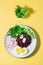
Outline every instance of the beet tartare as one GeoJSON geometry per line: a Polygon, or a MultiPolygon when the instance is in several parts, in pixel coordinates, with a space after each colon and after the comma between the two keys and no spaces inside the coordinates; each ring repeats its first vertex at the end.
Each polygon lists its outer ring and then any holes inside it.
{"type": "Polygon", "coordinates": [[[24,37],[20,38],[20,35],[18,35],[17,40],[17,44],[21,47],[28,47],[28,45],[30,45],[32,38],[31,40],[31,36],[26,33],[22,33],[24,34],[20,34],[24,37]]]}

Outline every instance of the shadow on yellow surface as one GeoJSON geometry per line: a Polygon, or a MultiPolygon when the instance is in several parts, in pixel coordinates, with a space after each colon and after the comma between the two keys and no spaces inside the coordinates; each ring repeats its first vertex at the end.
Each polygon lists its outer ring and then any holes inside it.
{"type": "Polygon", "coordinates": [[[29,11],[28,14],[23,18],[27,18],[30,17],[31,14],[36,12],[33,10],[34,9],[27,6],[23,6],[29,11]]]}

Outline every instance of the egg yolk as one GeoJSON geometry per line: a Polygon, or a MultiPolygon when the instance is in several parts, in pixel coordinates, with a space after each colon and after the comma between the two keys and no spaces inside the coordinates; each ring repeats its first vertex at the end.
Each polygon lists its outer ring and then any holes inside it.
{"type": "Polygon", "coordinates": [[[21,50],[21,53],[25,53],[26,51],[25,47],[24,49],[23,47],[21,50]]]}
{"type": "Polygon", "coordinates": [[[16,52],[20,52],[20,48],[16,48],[16,52]]]}

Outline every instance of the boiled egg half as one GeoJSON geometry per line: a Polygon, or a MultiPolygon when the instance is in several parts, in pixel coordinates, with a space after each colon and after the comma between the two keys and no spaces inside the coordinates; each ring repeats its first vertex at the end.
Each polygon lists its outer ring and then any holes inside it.
{"type": "Polygon", "coordinates": [[[19,46],[16,46],[14,50],[15,50],[15,53],[20,53],[21,49],[19,46]]]}
{"type": "Polygon", "coordinates": [[[21,49],[21,54],[23,55],[27,53],[27,47],[26,49],[25,47],[21,49]]]}
{"type": "Polygon", "coordinates": [[[25,48],[22,48],[18,46],[16,46],[14,52],[15,50],[15,53],[23,55],[27,53],[27,48],[23,47],[25,48]]]}

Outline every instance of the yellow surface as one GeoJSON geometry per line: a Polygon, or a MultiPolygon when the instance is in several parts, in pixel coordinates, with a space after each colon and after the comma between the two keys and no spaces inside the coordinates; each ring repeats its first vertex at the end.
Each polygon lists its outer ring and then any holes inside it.
{"type": "Polygon", "coordinates": [[[0,65],[43,65],[43,0],[0,0],[0,65]],[[33,56],[31,56],[27,58],[22,59],[16,58],[10,55],[6,50],[4,46],[4,37],[6,33],[9,29],[11,27],[17,24],[20,24],[27,25],[31,27],[37,31],[39,35],[40,39],[40,47],[37,53],[33,56]],[[17,4],[24,6],[29,6],[27,7],[33,8],[34,12],[35,13],[31,14],[32,15],[27,18],[21,19],[20,19],[16,17],[14,13],[14,8],[15,10],[16,5],[19,5],[17,4]]]}

